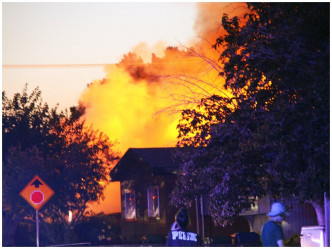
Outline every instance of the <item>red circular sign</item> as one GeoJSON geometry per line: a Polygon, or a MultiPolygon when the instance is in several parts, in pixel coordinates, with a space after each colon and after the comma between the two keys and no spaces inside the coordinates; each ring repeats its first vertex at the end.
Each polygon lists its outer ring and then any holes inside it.
{"type": "Polygon", "coordinates": [[[36,190],[32,192],[30,196],[30,200],[35,204],[41,204],[44,200],[44,195],[40,190],[36,190]]]}

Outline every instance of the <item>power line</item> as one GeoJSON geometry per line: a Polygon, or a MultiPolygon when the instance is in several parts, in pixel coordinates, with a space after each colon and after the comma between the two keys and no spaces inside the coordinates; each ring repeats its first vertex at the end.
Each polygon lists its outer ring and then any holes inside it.
{"type": "Polygon", "coordinates": [[[23,68],[21,69],[30,68],[30,69],[37,68],[78,68],[97,67],[103,67],[113,65],[117,65],[114,63],[112,64],[3,64],[2,67],[4,69],[14,69],[23,68]]]}
{"type": "MultiPolygon", "coordinates": [[[[163,61],[146,63],[117,63],[101,64],[95,63],[97,64],[3,64],[2,67],[4,69],[22,69],[47,68],[84,68],[112,66],[118,65],[121,66],[152,66],[169,64],[173,64],[176,63],[172,60],[173,61],[167,60],[163,61]]],[[[194,64],[198,63],[195,61],[191,61],[185,60],[180,62],[182,63],[180,64],[194,64]]]]}

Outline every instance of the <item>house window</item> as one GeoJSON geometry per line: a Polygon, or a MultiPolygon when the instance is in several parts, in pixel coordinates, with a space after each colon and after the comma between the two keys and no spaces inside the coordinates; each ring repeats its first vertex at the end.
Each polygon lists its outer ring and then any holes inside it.
{"type": "Polygon", "coordinates": [[[133,220],[136,219],[136,206],[135,191],[132,189],[125,189],[125,219],[129,220],[133,220]]]}
{"type": "Polygon", "coordinates": [[[160,216],[159,197],[159,187],[157,186],[149,186],[147,190],[148,209],[148,217],[150,217],[159,218],[160,216]]]}

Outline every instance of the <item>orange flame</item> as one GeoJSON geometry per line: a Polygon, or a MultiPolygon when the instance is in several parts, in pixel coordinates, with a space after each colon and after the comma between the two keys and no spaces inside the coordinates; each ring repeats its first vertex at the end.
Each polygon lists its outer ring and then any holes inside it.
{"type": "Polygon", "coordinates": [[[220,26],[222,14],[227,12],[230,16],[241,15],[247,9],[245,3],[198,3],[199,13],[195,26],[200,39],[194,39],[189,48],[179,44],[179,48],[166,47],[161,42],[149,51],[147,45],[143,43],[136,46],[134,52],[124,55],[122,60],[119,64],[105,67],[106,75],[104,79],[92,82],[85,90],[81,96],[79,103],[86,111],[84,117],[86,121],[109,136],[111,140],[119,142],[116,148],[122,154],[130,147],[168,147],[175,146],[177,139],[177,132],[176,127],[180,117],[180,111],[187,108],[194,108],[201,98],[210,96],[214,94],[230,96],[223,88],[224,81],[219,75],[221,68],[218,64],[219,52],[211,48],[217,37],[221,35],[221,30],[220,26]]]}

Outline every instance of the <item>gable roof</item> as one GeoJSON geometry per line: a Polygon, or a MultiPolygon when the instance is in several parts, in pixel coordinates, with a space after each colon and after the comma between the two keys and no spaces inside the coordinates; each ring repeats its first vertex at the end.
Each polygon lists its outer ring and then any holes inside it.
{"type": "Polygon", "coordinates": [[[181,166],[181,161],[176,157],[176,153],[178,148],[173,147],[171,148],[129,148],[111,172],[111,181],[118,181],[129,180],[135,178],[140,174],[163,175],[169,175],[176,174],[181,166]]]}

